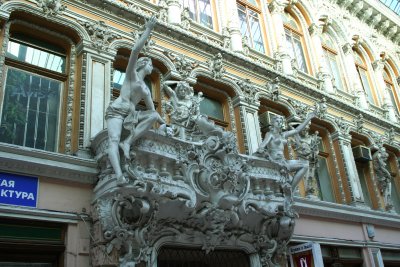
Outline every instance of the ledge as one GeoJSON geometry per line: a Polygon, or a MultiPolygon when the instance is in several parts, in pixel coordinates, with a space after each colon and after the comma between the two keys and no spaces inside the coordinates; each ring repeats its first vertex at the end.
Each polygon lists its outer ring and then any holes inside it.
{"type": "Polygon", "coordinates": [[[96,160],[92,159],[85,159],[63,154],[24,147],[2,143],[0,143],[0,170],[3,171],[17,172],[22,174],[53,178],[88,184],[94,184],[98,173],[96,160]]]}
{"type": "Polygon", "coordinates": [[[296,197],[295,200],[295,210],[301,215],[308,215],[317,217],[322,218],[335,219],[343,221],[347,221],[365,223],[396,228],[400,228],[400,215],[398,214],[368,209],[369,208],[360,208],[348,205],[344,205],[340,204],[327,202],[323,201],[310,200],[296,197]]]}

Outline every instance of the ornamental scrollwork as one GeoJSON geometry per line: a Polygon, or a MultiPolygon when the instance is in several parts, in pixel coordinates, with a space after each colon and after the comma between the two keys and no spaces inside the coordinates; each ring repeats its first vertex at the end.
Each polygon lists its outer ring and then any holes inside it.
{"type": "Polygon", "coordinates": [[[211,59],[207,61],[207,65],[209,66],[209,70],[212,72],[214,79],[221,79],[226,71],[224,67],[223,66],[223,60],[222,55],[223,54],[219,53],[215,55],[211,58],[211,59]]]}
{"type": "Polygon", "coordinates": [[[176,69],[179,73],[183,79],[184,79],[188,78],[190,74],[193,69],[199,66],[198,62],[196,62],[183,55],[174,53],[165,50],[164,54],[172,61],[175,66],[176,69]]]}
{"type": "Polygon", "coordinates": [[[79,23],[85,27],[87,31],[91,38],[93,47],[99,51],[102,51],[108,48],[110,44],[113,40],[121,38],[121,36],[112,32],[111,30],[104,21],[91,22],[85,21],[79,21],[79,23]]]}
{"type": "Polygon", "coordinates": [[[247,78],[244,79],[236,81],[237,85],[239,86],[243,93],[244,100],[249,103],[254,103],[257,101],[256,96],[257,91],[258,91],[254,84],[247,78]]]}
{"type": "MultiPolygon", "coordinates": [[[[38,6],[42,9],[46,16],[55,16],[61,14],[62,14],[63,11],[66,10],[67,6],[62,4],[61,1],[62,0],[38,0],[37,3],[38,6]]],[[[1,2],[0,4],[1,6],[1,2]]]]}
{"type": "Polygon", "coordinates": [[[269,98],[273,101],[278,101],[280,98],[281,94],[279,85],[280,83],[279,77],[277,77],[271,81],[266,83],[265,87],[267,90],[269,98]]]}

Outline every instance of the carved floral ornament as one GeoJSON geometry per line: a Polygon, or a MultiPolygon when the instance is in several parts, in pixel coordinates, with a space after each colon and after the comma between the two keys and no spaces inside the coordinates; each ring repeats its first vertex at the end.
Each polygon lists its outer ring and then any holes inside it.
{"type": "Polygon", "coordinates": [[[120,39],[122,37],[121,36],[112,32],[112,31],[107,24],[103,21],[92,22],[84,21],[78,21],[79,23],[85,27],[87,31],[91,38],[93,47],[99,51],[102,50],[106,50],[109,46],[112,41],[116,39],[120,39]]]}
{"type": "MultiPolygon", "coordinates": [[[[152,262],[156,248],[156,244],[160,239],[175,240],[187,245],[200,244],[207,253],[219,246],[237,246],[238,242],[252,248],[260,257],[262,266],[276,266],[286,250],[286,245],[293,233],[295,213],[292,206],[293,202],[290,190],[284,190],[282,186],[289,179],[287,170],[275,163],[267,163],[261,159],[240,156],[231,134],[212,134],[195,143],[158,135],[163,133],[151,132],[134,146],[136,156],[126,163],[126,177],[129,177],[129,183],[122,187],[115,186],[113,175],[108,173],[106,164],[102,163],[101,177],[95,189],[96,200],[95,211],[97,218],[95,228],[100,230],[99,242],[94,244],[92,252],[105,251],[109,254],[108,265],[119,261],[120,266],[126,266],[143,261],[152,262]],[[119,255],[119,259],[114,257],[116,251],[119,255]]],[[[106,135],[100,135],[95,138],[104,140],[97,144],[97,154],[106,148],[99,144],[107,140],[106,135]]],[[[99,265],[95,258],[94,267],[99,265]]]]}
{"type": "Polygon", "coordinates": [[[206,62],[208,64],[209,68],[209,70],[213,73],[213,77],[216,79],[221,79],[226,71],[224,67],[223,66],[223,58],[221,53],[217,53],[219,54],[214,55],[211,59],[206,62]]]}
{"type": "Polygon", "coordinates": [[[194,61],[190,59],[184,55],[175,53],[169,51],[165,51],[164,54],[172,61],[175,66],[176,69],[182,77],[184,79],[188,78],[193,69],[199,66],[199,63],[194,61]]]}
{"type": "Polygon", "coordinates": [[[243,93],[244,100],[249,103],[254,103],[257,101],[256,96],[257,91],[258,91],[256,87],[251,81],[250,79],[246,78],[245,79],[239,80],[236,81],[237,84],[241,89],[243,93]]]}
{"type": "MultiPolygon", "coordinates": [[[[62,0],[38,0],[37,3],[38,6],[43,9],[43,13],[44,12],[46,16],[55,16],[61,14],[65,9],[66,11],[67,6],[62,4],[61,1],[62,0]]],[[[0,2],[0,6],[2,3],[3,2],[0,2]]]]}

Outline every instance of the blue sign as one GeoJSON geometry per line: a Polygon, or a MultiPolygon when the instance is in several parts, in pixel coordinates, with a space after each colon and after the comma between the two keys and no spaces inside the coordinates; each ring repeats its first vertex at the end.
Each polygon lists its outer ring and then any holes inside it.
{"type": "Polygon", "coordinates": [[[0,173],[0,204],[5,204],[21,206],[33,207],[37,207],[38,185],[38,178],[13,174],[0,173]]]}

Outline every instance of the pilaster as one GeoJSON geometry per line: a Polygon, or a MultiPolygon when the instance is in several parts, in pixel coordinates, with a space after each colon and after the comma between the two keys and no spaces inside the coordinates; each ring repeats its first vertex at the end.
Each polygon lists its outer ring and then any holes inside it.
{"type": "Polygon", "coordinates": [[[237,4],[235,0],[226,0],[227,2],[229,18],[230,18],[227,27],[228,25],[228,31],[230,35],[230,46],[232,51],[238,52],[242,52],[243,50],[242,37],[239,26],[240,25],[239,21],[239,17],[238,13],[237,4]]]}

